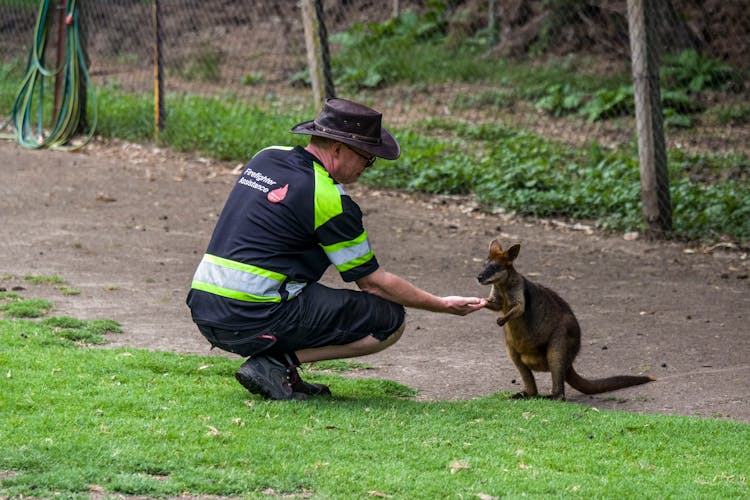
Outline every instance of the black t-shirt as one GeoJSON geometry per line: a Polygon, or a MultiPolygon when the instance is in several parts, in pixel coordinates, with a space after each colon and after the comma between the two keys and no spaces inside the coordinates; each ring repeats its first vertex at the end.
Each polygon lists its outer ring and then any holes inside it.
{"type": "Polygon", "coordinates": [[[346,282],[354,281],[375,271],[379,267],[363,226],[361,210],[345,191],[325,170],[315,156],[299,146],[294,148],[271,147],[261,151],[247,164],[230,194],[218,220],[204,258],[196,272],[187,302],[197,323],[229,329],[259,326],[272,318],[276,309],[286,301],[292,300],[306,284],[318,281],[332,262],[346,282]],[[254,279],[264,281],[264,285],[253,284],[254,279]]]}

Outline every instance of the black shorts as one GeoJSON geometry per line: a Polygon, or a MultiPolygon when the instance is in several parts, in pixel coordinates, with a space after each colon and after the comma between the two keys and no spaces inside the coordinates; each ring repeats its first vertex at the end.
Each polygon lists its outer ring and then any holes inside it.
{"type": "Polygon", "coordinates": [[[405,311],[403,306],[362,291],[330,288],[318,283],[308,285],[295,299],[285,303],[271,323],[265,328],[226,330],[198,324],[200,331],[215,347],[244,356],[249,356],[262,352],[268,354],[281,353],[331,345],[345,345],[370,335],[381,341],[385,340],[404,323],[405,311]]]}

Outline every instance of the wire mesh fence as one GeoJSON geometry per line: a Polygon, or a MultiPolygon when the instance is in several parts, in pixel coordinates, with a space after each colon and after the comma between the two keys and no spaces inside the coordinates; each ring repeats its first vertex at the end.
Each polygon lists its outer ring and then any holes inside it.
{"type": "MultiPolygon", "coordinates": [[[[595,141],[608,146],[632,142],[635,131],[626,0],[512,0],[421,1],[323,0],[323,17],[328,34],[335,89],[338,96],[363,99],[384,111],[387,123],[398,124],[435,117],[491,122],[504,122],[577,144],[595,141]],[[432,39],[445,48],[445,59],[424,78],[420,77],[421,42],[432,39]],[[484,63],[474,74],[456,70],[468,62],[454,48],[471,46],[484,63]],[[352,48],[353,40],[374,40],[391,36],[401,37],[399,44],[373,44],[371,52],[352,48]],[[397,30],[388,22],[398,15],[408,29],[397,30]],[[513,79],[519,68],[526,68],[526,80],[513,79]],[[389,64],[413,67],[395,71],[389,64]]],[[[300,2],[232,0],[160,0],[158,8],[164,91],[169,95],[190,94],[246,100],[262,105],[271,101],[313,107],[300,2]]],[[[668,145],[746,154],[750,140],[749,90],[750,16],[745,0],[665,0],[657,2],[657,29],[653,47],[658,61],[668,145]]],[[[156,2],[140,0],[79,1],[81,25],[93,85],[114,87],[129,92],[148,94],[154,93],[155,29],[156,2]]],[[[38,2],[30,0],[0,0],[0,58],[5,65],[23,66],[31,45],[38,2]]],[[[54,66],[55,38],[50,37],[49,64],[54,66]]],[[[0,113],[7,117],[11,99],[0,102],[0,113]]]]}

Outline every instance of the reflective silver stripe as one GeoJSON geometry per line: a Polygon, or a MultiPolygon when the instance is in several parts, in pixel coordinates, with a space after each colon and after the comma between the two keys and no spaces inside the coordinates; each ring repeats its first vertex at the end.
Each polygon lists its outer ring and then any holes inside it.
{"type": "Polygon", "coordinates": [[[253,273],[220,265],[209,260],[205,255],[195,272],[193,280],[199,282],[204,283],[225,289],[236,291],[255,296],[280,300],[280,288],[281,282],[276,280],[253,273]]]}
{"type": "Polygon", "coordinates": [[[302,283],[288,282],[286,285],[286,289],[288,293],[288,298],[290,299],[297,296],[308,283],[302,283]]]}
{"type": "Polygon", "coordinates": [[[339,184],[334,184],[341,195],[347,195],[348,197],[348,194],[344,188],[343,185],[339,184]]]}
{"type": "Polygon", "coordinates": [[[367,239],[354,246],[341,248],[332,252],[326,252],[329,259],[337,268],[342,265],[369,254],[371,251],[369,240],[367,239]]]}

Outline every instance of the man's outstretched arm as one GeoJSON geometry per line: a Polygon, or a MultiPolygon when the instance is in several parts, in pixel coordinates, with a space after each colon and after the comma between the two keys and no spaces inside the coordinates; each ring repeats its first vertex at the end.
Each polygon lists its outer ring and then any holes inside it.
{"type": "Polygon", "coordinates": [[[485,307],[487,303],[486,299],[475,297],[449,296],[440,297],[419,288],[403,278],[379,268],[374,272],[356,281],[356,283],[361,290],[402,305],[406,307],[411,307],[436,312],[448,313],[463,316],[485,307]]]}

